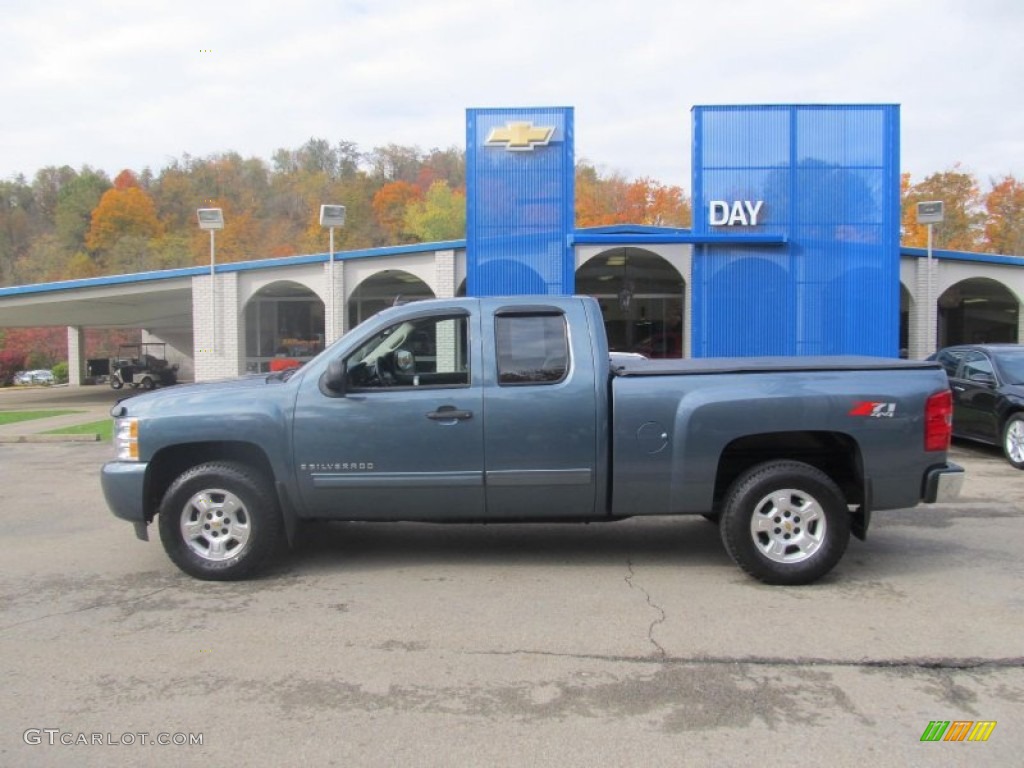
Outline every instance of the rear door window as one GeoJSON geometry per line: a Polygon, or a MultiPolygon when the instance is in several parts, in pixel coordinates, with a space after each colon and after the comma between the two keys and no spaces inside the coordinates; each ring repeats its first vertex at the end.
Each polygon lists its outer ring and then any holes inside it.
{"type": "Polygon", "coordinates": [[[498,315],[495,319],[495,328],[498,374],[499,385],[540,385],[553,384],[563,381],[568,374],[569,364],[568,333],[564,316],[559,313],[544,314],[516,314],[498,315]]]}

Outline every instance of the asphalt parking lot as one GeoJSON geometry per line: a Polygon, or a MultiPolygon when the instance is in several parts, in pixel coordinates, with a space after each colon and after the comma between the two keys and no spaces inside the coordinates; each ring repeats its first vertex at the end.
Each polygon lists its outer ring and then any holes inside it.
{"type": "Polygon", "coordinates": [[[701,519],[633,520],[609,525],[453,526],[354,523],[325,526],[260,580],[226,585],[194,581],[175,570],[155,539],[145,544],[105,509],[98,483],[98,466],[111,455],[108,444],[0,445],[0,606],[0,656],[4,705],[0,710],[0,765],[330,765],[347,766],[1014,765],[1024,747],[1024,477],[992,450],[957,444],[953,457],[970,470],[962,498],[954,504],[877,514],[868,542],[853,541],[839,568],[815,586],[796,588],[766,587],[748,579],[729,561],[712,526],[701,519]],[[985,743],[921,743],[922,733],[932,720],[996,721],[985,743]]]}

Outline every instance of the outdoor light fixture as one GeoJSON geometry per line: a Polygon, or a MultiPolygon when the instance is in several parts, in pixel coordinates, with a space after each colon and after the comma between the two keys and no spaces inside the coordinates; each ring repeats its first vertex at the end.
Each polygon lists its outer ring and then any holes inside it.
{"type": "Polygon", "coordinates": [[[330,252],[328,266],[330,317],[330,326],[327,330],[325,343],[332,343],[335,337],[334,331],[337,326],[334,269],[334,228],[344,226],[346,210],[345,206],[322,204],[320,208],[320,226],[329,228],[330,238],[330,252]]]}
{"type": "Polygon", "coordinates": [[[345,223],[346,207],[341,205],[321,205],[320,210],[320,223],[322,227],[343,227],[345,223]]]}
{"type": "Polygon", "coordinates": [[[217,343],[217,335],[215,278],[215,231],[224,228],[224,219],[222,209],[218,208],[199,208],[197,214],[199,229],[210,231],[210,262],[211,296],[212,338],[211,352],[216,353],[217,343]]]}
{"type": "Polygon", "coordinates": [[[197,212],[199,227],[202,230],[219,230],[224,228],[224,221],[222,209],[218,208],[199,208],[197,212]]]}

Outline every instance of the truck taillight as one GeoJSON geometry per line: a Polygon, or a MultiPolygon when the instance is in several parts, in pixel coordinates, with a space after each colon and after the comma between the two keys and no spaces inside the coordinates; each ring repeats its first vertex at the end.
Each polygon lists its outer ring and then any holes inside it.
{"type": "Polygon", "coordinates": [[[949,447],[952,433],[952,395],[948,389],[930,396],[927,400],[925,418],[925,451],[947,451],[949,447]]]}

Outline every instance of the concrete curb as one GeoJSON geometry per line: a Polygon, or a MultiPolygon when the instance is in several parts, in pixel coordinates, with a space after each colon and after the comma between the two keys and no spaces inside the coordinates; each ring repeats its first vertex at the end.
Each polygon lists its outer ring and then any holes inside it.
{"type": "Polygon", "coordinates": [[[100,434],[92,433],[94,434],[35,434],[13,435],[0,435],[0,444],[19,443],[47,443],[70,442],[100,442],[100,434]]]}

